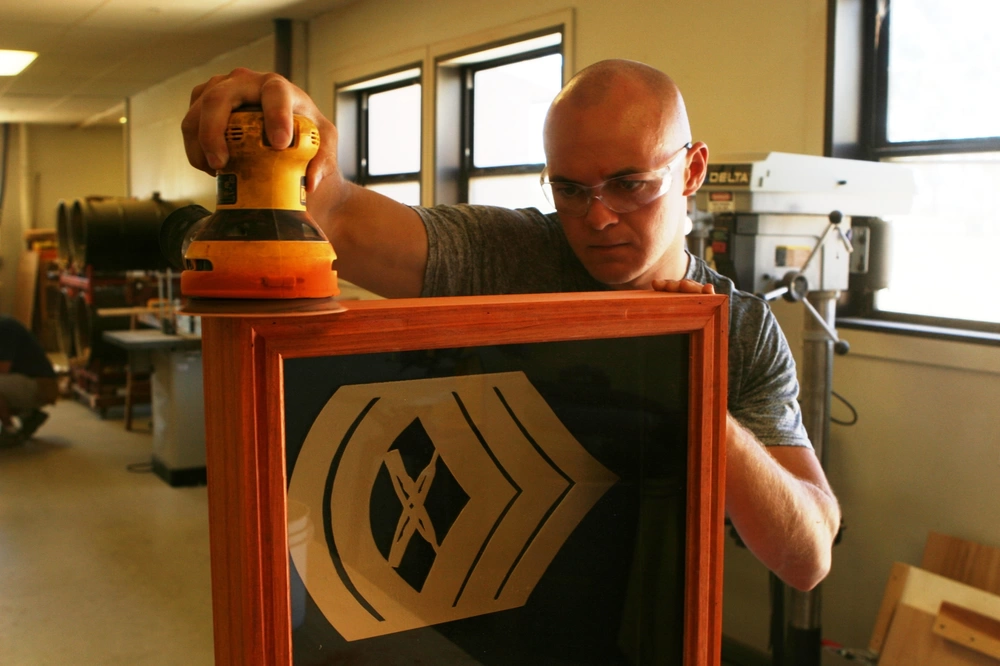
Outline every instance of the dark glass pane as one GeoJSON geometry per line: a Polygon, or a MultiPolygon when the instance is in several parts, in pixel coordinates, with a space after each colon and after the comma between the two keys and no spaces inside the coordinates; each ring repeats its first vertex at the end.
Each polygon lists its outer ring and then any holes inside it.
{"type": "Polygon", "coordinates": [[[284,369],[286,442],[289,474],[289,543],[293,562],[292,589],[294,664],[587,664],[682,663],[687,452],[688,336],[678,335],[285,360],[284,369]]]}

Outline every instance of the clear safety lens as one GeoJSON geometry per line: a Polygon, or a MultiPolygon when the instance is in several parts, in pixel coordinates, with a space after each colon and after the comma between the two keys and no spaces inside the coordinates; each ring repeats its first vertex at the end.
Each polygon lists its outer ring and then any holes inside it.
{"type": "Polygon", "coordinates": [[[580,218],[588,213],[593,199],[599,199],[609,210],[620,214],[632,212],[652,202],[669,190],[672,180],[672,164],[692,146],[689,142],[672,156],[667,166],[655,171],[631,174],[615,177],[593,186],[588,186],[566,181],[552,181],[548,179],[547,169],[542,173],[541,184],[546,197],[559,213],[580,218]]]}

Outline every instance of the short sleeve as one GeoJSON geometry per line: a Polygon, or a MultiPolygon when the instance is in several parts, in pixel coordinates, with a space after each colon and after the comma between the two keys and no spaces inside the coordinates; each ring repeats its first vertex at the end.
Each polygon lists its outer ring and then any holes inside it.
{"type": "Polygon", "coordinates": [[[568,246],[557,219],[532,208],[514,210],[496,207],[464,205],[413,208],[424,222],[428,239],[428,253],[421,296],[481,295],[596,290],[605,288],[587,274],[568,246]]]}
{"type": "Polygon", "coordinates": [[[812,446],[803,424],[798,400],[799,390],[795,362],[786,339],[769,307],[761,299],[742,297],[740,305],[746,310],[733,325],[730,344],[739,346],[737,357],[730,356],[730,362],[741,363],[737,373],[730,373],[731,381],[736,380],[730,391],[729,410],[735,419],[754,434],[766,446],[812,446]]]}

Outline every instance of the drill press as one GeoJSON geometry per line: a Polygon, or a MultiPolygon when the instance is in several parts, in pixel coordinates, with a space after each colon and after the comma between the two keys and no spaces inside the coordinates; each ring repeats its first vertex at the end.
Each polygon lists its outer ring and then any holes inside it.
{"type": "MultiPolygon", "coordinates": [[[[913,174],[902,165],[773,152],[738,156],[710,164],[705,184],[696,196],[698,210],[708,213],[697,218],[708,223],[706,255],[710,252],[718,270],[734,281],[736,287],[770,300],[779,298],[804,304],[805,312],[800,363],[800,399],[803,421],[821,464],[826,467],[834,352],[845,355],[850,349],[846,341],[840,339],[835,328],[835,306],[841,291],[847,289],[851,272],[860,272],[859,259],[867,255],[865,236],[852,230],[852,217],[869,217],[909,212],[914,192],[913,174]]],[[[786,627],[772,627],[773,666],[819,666],[821,657],[821,591],[819,587],[809,592],[790,591],[786,627]]],[[[771,619],[776,624],[784,622],[784,589],[772,574],[773,610],[783,609],[771,619]]]]}

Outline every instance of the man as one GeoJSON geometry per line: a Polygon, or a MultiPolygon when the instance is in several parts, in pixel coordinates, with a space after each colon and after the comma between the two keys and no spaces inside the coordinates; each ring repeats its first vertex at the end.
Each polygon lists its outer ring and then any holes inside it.
{"type": "Polygon", "coordinates": [[[2,427],[0,434],[0,446],[12,446],[28,440],[49,416],[39,407],[54,403],[58,396],[58,387],[54,370],[44,351],[29,331],[17,320],[7,316],[0,316],[0,423],[2,427]]]}
{"type": "Polygon", "coordinates": [[[336,165],[336,130],[303,92],[278,75],[239,69],[195,87],[182,127],[189,162],[212,175],[227,161],[224,131],[230,111],[242,104],[261,104],[271,145],[284,148],[290,141],[292,112],[311,117],[321,132],[321,148],[307,170],[308,209],[338,251],[338,272],[343,278],[387,297],[613,289],[655,289],[667,291],[725,293],[731,297],[730,379],[727,454],[726,510],[747,548],[788,584],[805,591],[817,585],[829,572],[832,545],[840,520],[839,507],[801,424],[794,364],[778,325],[764,302],[734,290],[732,284],[685,251],[686,198],[699,189],[706,175],[708,146],[692,140],[683,100],[674,82],[661,72],[640,63],[612,59],[592,65],[575,76],[554,100],[545,122],[546,184],[558,213],[546,216],[534,209],[516,210],[469,206],[407,207],[345,181],[336,165]]]}

